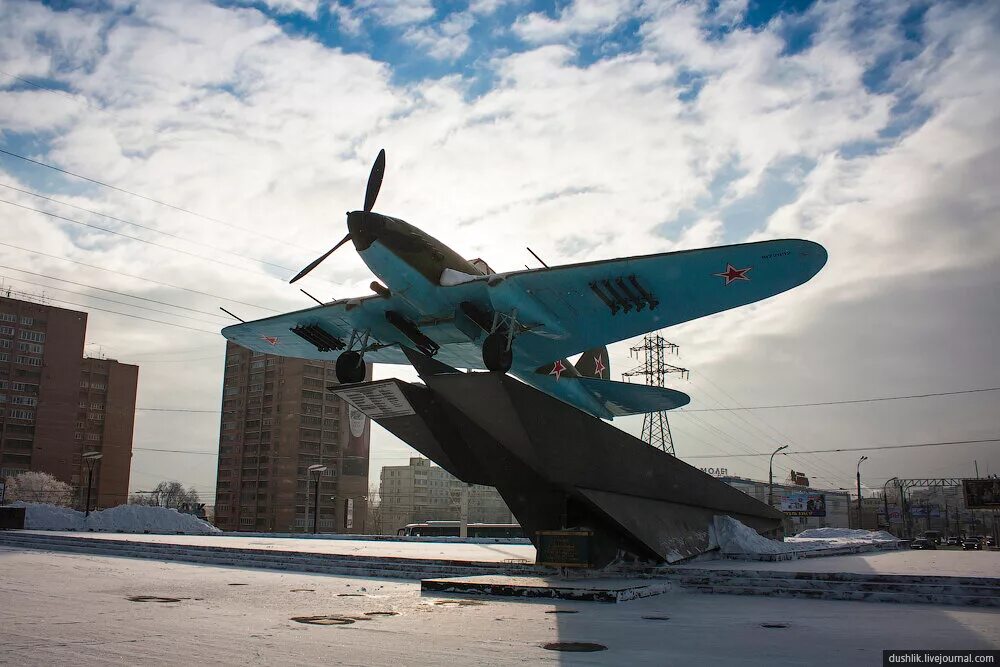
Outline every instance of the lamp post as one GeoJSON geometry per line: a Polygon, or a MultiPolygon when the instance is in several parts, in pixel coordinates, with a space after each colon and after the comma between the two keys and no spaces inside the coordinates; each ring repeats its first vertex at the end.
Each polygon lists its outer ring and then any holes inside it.
{"type": "Polygon", "coordinates": [[[769,481],[768,500],[768,504],[773,507],[773,457],[779,452],[787,448],[789,445],[783,445],[778,448],[771,454],[769,464],[769,481]]]}
{"type": "Polygon", "coordinates": [[[82,455],[82,460],[87,463],[88,469],[88,476],[86,500],[85,511],[85,517],[89,517],[92,482],[94,469],[98,461],[102,458],[103,454],[99,452],[87,452],[82,455]]]}
{"type": "Polygon", "coordinates": [[[891,532],[891,521],[888,504],[887,497],[887,485],[892,482],[898,479],[898,477],[893,477],[885,482],[883,486],[883,497],[885,514],[886,520],[887,532],[891,532]]]}
{"type": "Polygon", "coordinates": [[[323,472],[327,471],[327,466],[319,464],[315,464],[308,467],[309,474],[316,473],[315,479],[314,496],[314,504],[313,525],[312,530],[313,534],[317,534],[318,526],[319,496],[319,488],[320,478],[323,472]]]}
{"type": "Polygon", "coordinates": [[[862,462],[869,458],[866,456],[862,456],[859,460],[857,466],[857,488],[858,498],[857,502],[858,518],[858,527],[859,529],[863,528],[862,523],[862,502],[861,489],[860,466],[862,462]]]}

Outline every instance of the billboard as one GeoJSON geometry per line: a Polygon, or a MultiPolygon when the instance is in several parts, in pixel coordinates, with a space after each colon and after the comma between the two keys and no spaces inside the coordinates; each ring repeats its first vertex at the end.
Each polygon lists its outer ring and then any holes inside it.
{"type": "Polygon", "coordinates": [[[914,506],[910,507],[910,513],[913,518],[940,518],[942,515],[941,508],[936,505],[932,505],[928,506],[914,506]]]}
{"type": "Polygon", "coordinates": [[[966,508],[971,509],[1000,509],[1000,478],[995,478],[981,479],[966,479],[962,480],[966,508]]]}
{"type": "Polygon", "coordinates": [[[781,498],[781,511],[788,516],[811,517],[826,517],[826,511],[825,494],[819,493],[810,493],[803,492],[799,493],[791,493],[786,495],[781,498]]]}

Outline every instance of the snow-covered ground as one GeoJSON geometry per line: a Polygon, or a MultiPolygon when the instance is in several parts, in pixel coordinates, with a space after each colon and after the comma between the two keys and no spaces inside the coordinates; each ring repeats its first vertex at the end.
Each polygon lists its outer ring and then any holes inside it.
{"type": "Polygon", "coordinates": [[[174,509],[135,505],[123,505],[98,511],[91,511],[88,517],[82,512],[54,505],[14,502],[13,506],[26,508],[25,528],[37,530],[116,532],[121,533],[180,533],[198,535],[222,533],[219,529],[193,515],[181,513],[174,509]]]}
{"type": "Polygon", "coordinates": [[[422,595],[417,583],[250,570],[0,548],[0,663],[23,665],[85,664],[177,665],[181,664],[346,665],[498,665],[555,662],[578,665],[880,665],[883,648],[1000,649],[1000,612],[986,609],[674,593],[618,604],[531,601],[481,598],[460,606],[460,598],[422,595]],[[599,653],[553,653],[540,646],[553,641],[598,642],[608,649],[599,653]],[[302,625],[291,618],[334,614],[354,622],[344,625],[302,625]],[[788,628],[763,628],[761,623],[786,623],[788,628]],[[550,614],[557,609],[578,612],[550,614]]]}
{"type": "Polygon", "coordinates": [[[181,535],[90,533],[55,533],[47,532],[43,534],[57,534],[89,539],[122,540],[184,545],[188,544],[248,549],[291,551],[345,555],[497,562],[513,559],[526,559],[533,563],[535,558],[535,548],[529,544],[475,544],[452,541],[442,542],[426,542],[348,539],[316,539],[273,537],[241,537],[217,534],[209,535],[181,535]]]}
{"type": "Polygon", "coordinates": [[[723,554],[775,554],[832,549],[877,543],[889,543],[898,542],[897,538],[883,531],[873,531],[832,528],[811,529],[781,541],[766,538],[737,520],[727,516],[717,516],[714,521],[713,530],[713,538],[723,554]]]}

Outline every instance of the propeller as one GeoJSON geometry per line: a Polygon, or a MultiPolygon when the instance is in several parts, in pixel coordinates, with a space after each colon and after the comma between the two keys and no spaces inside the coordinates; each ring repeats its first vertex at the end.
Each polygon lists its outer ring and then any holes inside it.
{"type": "MultiPolygon", "coordinates": [[[[376,200],[381,186],[385,168],[385,152],[383,148],[379,153],[371,170],[367,184],[364,206],[364,214],[371,212],[376,200]]],[[[349,233],[328,251],[316,259],[298,273],[289,283],[294,283],[309,273],[346,242],[351,239],[351,234],[349,233]]]]}

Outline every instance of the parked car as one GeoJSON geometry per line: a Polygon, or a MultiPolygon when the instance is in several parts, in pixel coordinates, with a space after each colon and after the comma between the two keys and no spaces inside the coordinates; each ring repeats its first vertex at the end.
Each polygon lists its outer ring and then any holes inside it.
{"type": "Polygon", "coordinates": [[[922,538],[917,538],[911,542],[910,549],[916,549],[933,550],[937,548],[933,540],[922,538]]]}
{"type": "Polygon", "coordinates": [[[989,536],[986,538],[986,542],[987,546],[992,547],[996,546],[995,545],[995,540],[994,536],[989,536]]]}
{"type": "Polygon", "coordinates": [[[981,550],[982,548],[980,540],[975,538],[967,538],[962,544],[963,550],[981,550]]]}
{"type": "Polygon", "coordinates": [[[950,546],[959,546],[961,543],[959,538],[955,536],[947,538],[947,545],[950,546]]]}
{"type": "Polygon", "coordinates": [[[921,537],[927,540],[932,542],[936,545],[940,545],[942,543],[942,539],[940,531],[928,530],[923,533],[921,537]]]}

